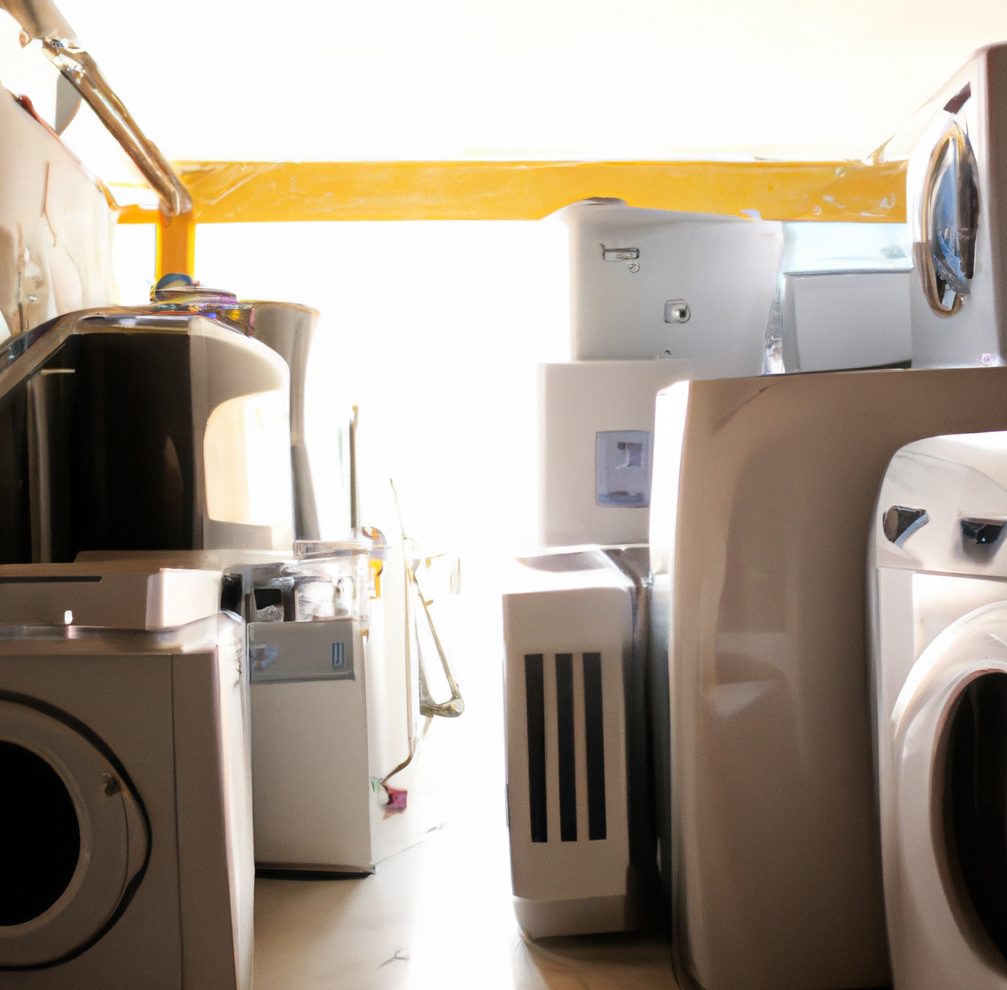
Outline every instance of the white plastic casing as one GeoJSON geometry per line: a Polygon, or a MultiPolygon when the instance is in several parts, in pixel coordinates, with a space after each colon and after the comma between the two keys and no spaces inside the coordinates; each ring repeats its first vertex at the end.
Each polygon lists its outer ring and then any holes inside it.
{"type": "Polygon", "coordinates": [[[690,374],[692,363],[674,360],[613,360],[541,365],[539,371],[540,542],[545,546],[567,546],[591,543],[606,545],[647,542],[650,504],[639,507],[600,504],[597,495],[597,435],[602,432],[641,431],[653,435],[655,398],[660,389],[690,374]]]}
{"type": "Polygon", "coordinates": [[[0,983],[11,990],[132,990],[136,988],[250,990],[252,975],[252,909],[254,873],[244,629],[236,617],[219,614],[220,571],[163,569],[150,559],[58,565],[13,565],[0,568],[0,696],[0,736],[43,755],[67,781],[81,824],[84,881],[76,889],[72,880],[60,912],[5,930],[0,945],[0,964],[15,964],[21,955],[76,947],[70,956],[45,968],[2,972],[0,983]],[[116,888],[121,909],[106,928],[95,885],[116,888]],[[120,813],[110,819],[104,802],[121,803],[120,813]],[[43,933],[51,923],[53,938],[48,943],[43,933]],[[74,901],[89,898],[84,912],[74,901]],[[164,625],[185,618],[181,627],[164,625]]]}
{"type": "MultiPolygon", "coordinates": [[[[410,756],[410,739],[419,739],[423,721],[418,712],[417,647],[414,620],[413,587],[406,582],[401,545],[389,547],[380,580],[381,598],[371,598],[366,642],[355,624],[352,676],[329,679],[260,681],[251,684],[253,767],[255,791],[255,858],[260,868],[369,874],[384,859],[420,841],[439,821],[432,780],[419,750],[415,759],[388,781],[389,786],[406,791],[406,810],[386,813],[387,795],[378,782],[410,756]]],[[[334,640],[329,621],[257,623],[251,629],[258,642],[279,644],[283,650],[326,650],[334,640]]]]}
{"type": "Polygon", "coordinates": [[[892,459],[879,490],[869,543],[868,574],[869,608],[868,625],[876,736],[875,748],[887,921],[894,983],[905,990],[1001,989],[1005,984],[1003,961],[984,930],[949,853],[943,798],[947,725],[960,697],[974,679],[988,672],[1007,672],[1007,649],[1002,631],[1007,627],[1007,559],[998,545],[967,554],[960,524],[970,518],[1007,522],[1007,433],[932,437],[903,447],[892,459]],[[885,515],[894,506],[926,510],[925,520],[894,541],[885,535],[885,515]]]}
{"type": "Polygon", "coordinates": [[[678,358],[698,361],[705,374],[719,377],[761,374],[766,326],[774,296],[783,240],[780,222],[634,208],[615,200],[588,201],[568,207],[558,214],[570,227],[572,352],[574,360],[678,358]],[[666,304],[680,300],[689,306],[685,322],[666,322],[672,316],[666,304]]]}
{"type": "Polygon", "coordinates": [[[907,271],[846,271],[783,274],[782,313],[786,370],[808,372],[884,366],[908,363],[911,355],[909,300],[911,273],[907,271]],[[790,339],[794,344],[794,355],[787,353],[790,339]]]}
{"type": "Polygon", "coordinates": [[[516,912],[522,928],[531,937],[617,931],[630,927],[627,879],[629,865],[624,668],[633,646],[633,585],[599,550],[552,557],[556,570],[548,569],[550,557],[537,557],[515,583],[524,589],[504,596],[508,801],[512,873],[516,912]],[[589,791],[590,761],[588,738],[602,739],[603,763],[594,763],[593,787],[597,788],[598,772],[603,775],[604,838],[591,838],[597,827],[596,791],[589,791]],[[565,662],[572,675],[572,701],[563,716],[558,694],[563,688],[557,667],[565,662]],[[600,674],[600,706],[590,709],[591,663],[600,674]],[[561,759],[562,718],[566,717],[573,758],[561,759]],[[563,787],[567,786],[567,829],[572,822],[572,833],[565,831],[561,801],[563,787]]]}

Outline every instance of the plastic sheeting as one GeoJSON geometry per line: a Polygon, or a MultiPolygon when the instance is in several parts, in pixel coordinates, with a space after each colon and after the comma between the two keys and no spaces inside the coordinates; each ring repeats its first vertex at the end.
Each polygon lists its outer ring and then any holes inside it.
{"type": "Polygon", "coordinates": [[[55,135],[7,92],[0,89],[0,230],[0,339],[32,328],[60,314],[112,303],[114,290],[111,248],[116,214],[109,204],[106,192],[60,142],[55,135]]]}

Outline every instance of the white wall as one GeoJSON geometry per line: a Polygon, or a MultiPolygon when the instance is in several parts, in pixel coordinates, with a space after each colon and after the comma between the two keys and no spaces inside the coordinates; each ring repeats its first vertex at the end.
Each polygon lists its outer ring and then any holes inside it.
{"type": "Polygon", "coordinates": [[[533,543],[536,530],[536,364],[569,356],[567,231],[558,221],[539,222],[408,222],[203,225],[197,230],[197,277],[205,284],[235,291],[241,297],[297,301],[319,309],[321,316],[310,361],[308,387],[308,441],[320,491],[322,528],[333,536],[341,524],[336,432],[352,404],[359,405],[362,521],[375,520],[383,529],[396,526],[387,479],[395,479],[407,531],[425,545],[457,552],[507,552],[533,543]]]}
{"type": "MultiPolygon", "coordinates": [[[[943,0],[844,0],[840,2],[721,0],[418,0],[288,0],[282,6],[265,0],[178,0],[169,6],[133,0],[57,0],[62,10],[135,116],[171,159],[296,160],[517,157],[659,157],[710,148],[716,153],[759,152],[776,156],[859,157],[879,146],[981,45],[1007,39],[1007,4],[997,0],[952,5],[943,0]]],[[[106,181],[130,171],[88,114],[80,114],[68,133],[72,144],[106,181]]],[[[0,13],[0,79],[16,89],[25,75],[12,22],[0,13]]]]}

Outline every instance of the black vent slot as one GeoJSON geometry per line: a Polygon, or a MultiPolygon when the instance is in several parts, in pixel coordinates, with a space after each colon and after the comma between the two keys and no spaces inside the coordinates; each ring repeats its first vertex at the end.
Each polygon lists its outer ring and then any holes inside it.
{"type": "Polygon", "coordinates": [[[583,658],[585,721],[585,752],[586,756],[589,840],[604,840],[607,836],[603,714],[601,653],[584,653],[583,658]]]}
{"type": "Polygon", "coordinates": [[[544,660],[542,654],[525,655],[527,731],[528,739],[528,769],[531,842],[548,842],[548,830],[546,771],[545,709],[544,700],[544,660]]]}
{"type": "Polygon", "coordinates": [[[557,715],[560,817],[561,841],[577,841],[576,775],[573,682],[573,654],[556,654],[557,715]]]}

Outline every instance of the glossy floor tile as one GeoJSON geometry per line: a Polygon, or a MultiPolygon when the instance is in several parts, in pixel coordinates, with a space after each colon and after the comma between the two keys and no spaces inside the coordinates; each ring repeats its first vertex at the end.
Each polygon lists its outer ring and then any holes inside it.
{"type": "Polygon", "coordinates": [[[545,939],[536,944],[524,942],[517,930],[509,902],[509,893],[492,854],[484,855],[447,827],[431,835],[425,842],[382,863],[374,876],[362,879],[309,881],[259,880],[256,886],[256,933],[255,990],[472,990],[654,990],[674,987],[668,947],[652,938],[631,935],[545,939]]]}

